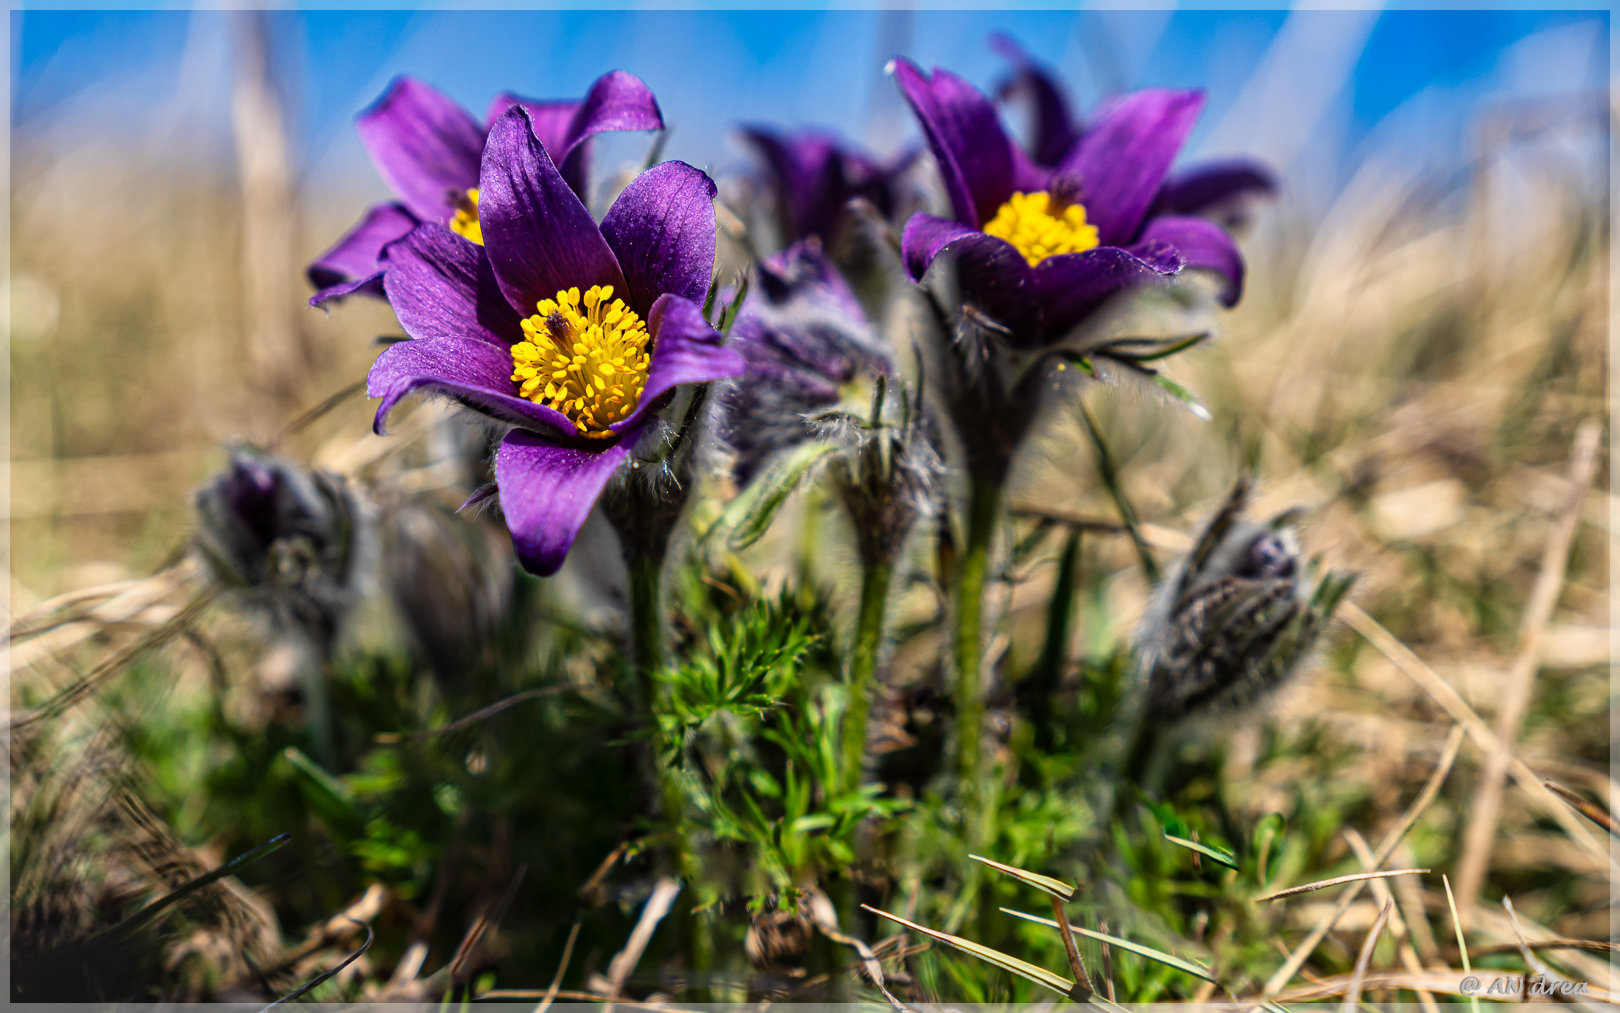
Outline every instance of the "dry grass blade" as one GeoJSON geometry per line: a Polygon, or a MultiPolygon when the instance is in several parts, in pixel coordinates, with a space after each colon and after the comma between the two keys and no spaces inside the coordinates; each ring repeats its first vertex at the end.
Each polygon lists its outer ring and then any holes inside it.
{"type": "MultiPolygon", "coordinates": [[[[1392,634],[1353,603],[1345,602],[1337,613],[1352,628],[1433,698],[1455,720],[1466,729],[1477,748],[1488,754],[1504,749],[1501,741],[1452,687],[1392,634]]],[[[1544,808],[1581,848],[1606,867],[1613,863],[1609,852],[1541,781],[1522,760],[1514,756],[1509,769],[1516,782],[1534,798],[1540,800],[1544,808]]]]}
{"type": "MultiPolygon", "coordinates": [[[[1404,971],[1371,971],[1364,978],[1363,989],[1386,990],[1424,991],[1452,996],[1463,996],[1460,986],[1461,981],[1470,975],[1465,971],[1453,968],[1426,971],[1416,974],[1404,971]]],[[[1317,980],[1295,988],[1277,997],[1279,1002],[1308,1002],[1345,996],[1350,986],[1352,975],[1343,974],[1317,980]]],[[[1611,992],[1594,982],[1588,986],[1587,998],[1604,1002],[1612,1001],[1611,992]]],[[[1486,996],[1495,1001],[1519,1003],[1519,996],[1516,992],[1510,995],[1486,996]]],[[[1477,1006],[1479,995],[1467,997],[1477,1006]]]]}
{"type": "Polygon", "coordinates": [[[515,705],[529,700],[572,691],[588,691],[590,687],[567,685],[556,685],[527,690],[498,701],[439,727],[415,732],[377,733],[373,740],[379,744],[391,744],[406,741],[419,741],[460,730],[496,715],[515,705]]]}
{"type": "MultiPolygon", "coordinates": [[[[1390,920],[1390,932],[1396,944],[1398,956],[1404,968],[1411,973],[1421,973],[1424,969],[1414,945],[1410,921],[1414,916],[1419,919],[1424,917],[1420,903],[1404,912],[1401,904],[1397,903],[1390,884],[1380,880],[1373,880],[1368,883],[1378,904],[1395,903],[1390,920]]],[[[1370,870],[1375,863],[1371,849],[1358,832],[1348,828],[1344,835],[1359,860],[1370,870]]],[[[1426,1013],[1438,1013],[1438,1007],[1429,992],[1419,991],[1416,996],[1426,1013]]]]}
{"type": "MultiPolygon", "coordinates": [[[[1615,954],[1620,954],[1620,944],[1611,941],[1562,938],[1525,941],[1524,945],[1533,950],[1569,950],[1586,951],[1615,954]]],[[[1472,951],[1475,956],[1495,955],[1521,952],[1521,943],[1508,943],[1496,945],[1477,947],[1472,951]]]]}
{"type": "Polygon", "coordinates": [[[1617,830],[1616,823],[1611,814],[1589,801],[1583,798],[1570,789],[1548,778],[1542,782],[1545,787],[1562,799],[1583,816],[1602,827],[1612,835],[1620,834],[1617,830]]]}
{"type": "Polygon", "coordinates": [[[374,933],[370,925],[365,923],[358,923],[365,933],[365,940],[358,949],[344,958],[340,963],[312,979],[299,988],[264,1007],[259,1011],[262,1013],[282,1004],[291,1002],[308,994],[325,982],[335,977],[360,958],[368,951],[374,940],[374,933]]]}
{"type": "Polygon", "coordinates": [[[576,918],[570,930],[558,968],[550,985],[541,1001],[533,1013],[545,1013],[557,997],[561,982],[568,966],[582,926],[582,919],[576,918]]]}
{"type": "Polygon", "coordinates": [[[923,934],[1049,989],[1067,998],[1074,998],[1076,991],[1076,982],[1009,955],[958,936],[932,929],[873,907],[863,904],[862,909],[923,934]]]}
{"type": "Polygon", "coordinates": [[[1520,635],[1520,647],[1501,689],[1495,729],[1499,747],[1485,754],[1463,838],[1456,889],[1466,910],[1476,903],[1485,878],[1498,821],[1506,774],[1513,759],[1513,745],[1518,739],[1520,725],[1531,698],[1544,635],[1563,585],[1567,561],[1580,518],[1580,509],[1594,481],[1601,428],[1597,422],[1588,420],[1577,431],[1567,476],[1568,488],[1547,542],[1538,577],[1527,602],[1520,635]]]}
{"type": "Polygon", "coordinates": [[[202,889],[282,847],[292,839],[290,834],[283,833],[216,869],[193,879],[93,937],[92,942],[111,941],[127,935],[155,918],[164,911],[202,889]]]}
{"type": "Polygon", "coordinates": [[[834,942],[854,949],[860,958],[862,968],[873,984],[897,1013],[912,1013],[909,1009],[887,989],[885,973],[873,949],[861,939],[841,932],[836,921],[836,913],[827,897],[818,891],[812,898],[810,904],[812,919],[820,931],[834,942]]]}
{"type": "Polygon", "coordinates": [[[1061,899],[1054,896],[1050,898],[1054,916],[1059,928],[1068,964],[1080,990],[1089,995],[1096,990],[1086,969],[1074,937],[1074,933],[1061,899]]]}
{"type": "Polygon", "coordinates": [[[1428,873],[1433,870],[1426,868],[1408,868],[1410,869],[1387,870],[1350,874],[1293,887],[1254,899],[1252,903],[1263,903],[1348,883],[1384,879],[1397,876],[1428,873]]]}
{"type": "MultiPolygon", "coordinates": [[[[1405,835],[1433,801],[1456,759],[1463,736],[1463,728],[1454,726],[1447,739],[1436,767],[1416,799],[1381,842],[1374,856],[1376,865],[1386,861],[1405,835]]],[[[1292,980],[1317,946],[1358,896],[1362,883],[1352,882],[1326,917],[1317,924],[1302,943],[1290,955],[1282,967],[1266,981],[1262,994],[1267,997],[1274,995],[1292,980]]]]}
{"type": "Polygon", "coordinates": [[[1072,900],[1078,889],[1055,879],[992,860],[981,856],[970,854],[969,858],[1062,900],[1072,900]]]}
{"type": "Polygon", "coordinates": [[[121,671],[131,662],[147,652],[158,649],[188,630],[189,626],[213,603],[216,592],[210,589],[199,593],[170,621],[95,667],[91,672],[67,687],[32,712],[13,718],[8,727],[12,732],[59,715],[89,696],[104,680],[121,671]]]}
{"type": "Polygon", "coordinates": [[[605,1009],[610,1010],[613,1002],[618,996],[626,979],[639,961],[657,926],[668,913],[681,889],[680,883],[673,878],[665,876],[658,881],[644,906],[638,921],[624,947],[610,962],[608,975],[610,986],[605,1009]]]}
{"type": "Polygon", "coordinates": [[[1385,901],[1378,917],[1363,942],[1354,969],[1341,1009],[1343,1013],[1354,1013],[1359,1003],[1372,957],[1378,941],[1383,933],[1393,910],[1393,901],[1385,901]]]}
{"type": "MultiPolygon", "coordinates": [[[[1191,961],[1127,939],[1079,927],[1071,927],[1071,932],[1130,952],[1184,972],[1216,985],[1221,984],[1209,969],[1191,961]]],[[[1056,921],[1007,908],[1000,908],[1002,912],[1024,920],[1052,927],[1059,927],[1056,921]]]]}
{"type": "Polygon", "coordinates": [[[1510,920],[1517,941],[1518,949],[1526,963],[1526,967],[1549,980],[1557,977],[1548,966],[1536,956],[1528,942],[1513,906],[1510,897],[1504,896],[1502,902],[1510,920]]]}

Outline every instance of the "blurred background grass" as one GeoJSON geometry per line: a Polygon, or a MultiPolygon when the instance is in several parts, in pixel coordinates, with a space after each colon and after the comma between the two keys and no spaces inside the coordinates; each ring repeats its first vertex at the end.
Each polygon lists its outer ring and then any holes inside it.
{"type": "MultiPolygon", "coordinates": [[[[1528,651],[1535,681],[1517,752],[1538,773],[1610,800],[1610,497],[1585,498],[1548,619],[1525,623],[1582,421],[1607,421],[1611,114],[1606,16],[1542,13],[825,14],[83,14],[13,13],[10,534],[11,616],[23,615],[52,595],[148,573],[170,558],[191,530],[191,492],[221,466],[226,439],[266,440],[304,410],[365,375],[375,336],[396,330],[385,308],[353,301],[331,316],[304,307],[303,265],[382,192],[350,131],[350,117],[400,71],[427,77],[476,110],[502,87],[549,98],[577,93],[600,71],[622,66],[650,82],[673,128],[667,151],[724,176],[745,168],[725,133],[736,119],[829,123],[887,153],[912,137],[881,63],[896,52],[952,67],[987,86],[998,71],[984,38],[1008,29],[1089,97],[1143,84],[1206,85],[1212,102],[1189,156],[1251,153],[1279,169],[1284,192],[1256,211],[1245,238],[1250,288],[1215,342],[1169,367],[1213,412],[1210,424],[1135,391],[1083,393],[1147,530],[1168,550],[1248,464],[1261,476],[1262,508],[1307,505],[1309,550],[1363,575],[1354,600],[1490,722],[1518,657],[1528,651]]],[[[1454,718],[1362,626],[1339,632],[1321,664],[1276,703],[1272,722],[1240,731],[1221,754],[1221,778],[1249,812],[1323,813],[1312,855],[1349,862],[1336,820],[1389,821],[1428,775],[1454,718]]],[[[1611,939],[1608,876],[1532,798],[1509,787],[1488,880],[1557,935],[1611,939]]],[[[1076,414],[1058,409],[1017,475],[1012,500],[1048,515],[1115,516],[1076,414]]],[[[1079,652],[1102,657],[1122,643],[1148,591],[1126,538],[1084,538],[1079,652]]],[[[354,397],[280,447],[290,456],[342,468],[381,454],[364,401],[354,397]]],[[[1005,583],[1006,647],[1029,660],[1051,592],[1055,544],[1028,556],[1005,583]]],[[[1410,840],[1414,864],[1459,861],[1481,754],[1467,750],[1431,824],[1410,840]]],[[[323,883],[324,896],[280,913],[288,937],[350,900],[342,883],[323,883]]],[[[934,956],[920,979],[947,997],[966,984],[934,956]]],[[[926,616],[936,603],[924,589],[901,601],[895,622],[926,616]]],[[[926,668],[927,643],[900,646],[895,672],[926,668]]],[[[1367,899],[1340,927],[1359,938],[1378,911],[1367,899]]],[[[1427,879],[1418,906],[1436,917],[1444,898],[1427,879]]],[[[1608,489],[1607,428],[1592,485],[1608,489]]],[[[1303,930],[1319,912],[1304,907],[1285,926],[1303,930]]],[[[208,694],[200,674],[180,694],[208,694]]],[[[825,578],[846,579],[832,553],[825,578]]]]}

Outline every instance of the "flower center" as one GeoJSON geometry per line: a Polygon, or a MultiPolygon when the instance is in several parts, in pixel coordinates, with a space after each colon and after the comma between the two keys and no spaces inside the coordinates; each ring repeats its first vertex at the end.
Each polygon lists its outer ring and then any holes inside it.
{"type": "Polygon", "coordinates": [[[645,386],[650,361],[648,329],[640,317],[614,296],[612,286],[593,286],[582,295],[577,287],[558,292],[555,298],[539,301],[536,313],[521,322],[526,339],[511,346],[514,369],[511,379],[519,385],[520,396],[558,410],[572,420],[581,435],[596,438],[612,436],[608,427],[629,417],[636,408],[645,386]]]}
{"type": "Polygon", "coordinates": [[[451,230],[477,244],[482,245],[481,225],[478,216],[479,189],[472,188],[463,192],[456,200],[456,212],[448,224],[451,230]]]}
{"type": "Polygon", "coordinates": [[[1099,245],[1097,229],[1086,221],[1085,208],[1079,203],[1057,201],[1049,191],[1031,193],[1015,192],[983,228],[983,232],[1004,239],[1016,248],[1033,267],[1048,257],[1086,251],[1099,245]]]}

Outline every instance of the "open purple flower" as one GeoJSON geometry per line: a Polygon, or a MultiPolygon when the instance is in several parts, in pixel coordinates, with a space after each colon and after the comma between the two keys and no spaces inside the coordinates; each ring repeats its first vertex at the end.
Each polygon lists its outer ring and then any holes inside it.
{"type": "Polygon", "coordinates": [[[444,394],[514,427],[498,448],[495,470],[499,500],[523,566],[543,576],[557,571],[601,491],[630,455],[676,387],[740,374],[745,364],[704,318],[700,306],[709,288],[715,258],[714,184],[704,173],[682,162],[661,162],[631,181],[598,225],[550,157],[526,108],[517,105],[499,116],[490,131],[479,174],[481,246],[436,223],[424,223],[388,248],[383,287],[409,339],[386,348],[369,373],[368,394],[380,399],[377,428],[398,401],[417,389],[444,394]]]}
{"type": "Polygon", "coordinates": [[[829,245],[835,241],[849,201],[860,196],[871,202],[885,218],[893,214],[899,205],[898,179],[915,158],[916,150],[909,150],[891,163],[880,163],[828,134],[817,131],[782,133],[763,126],[745,126],[741,136],[757,152],[766,167],[781,223],[783,246],[814,235],[829,245]]]}
{"type": "Polygon", "coordinates": [[[1109,298],[1129,288],[1168,278],[1186,267],[1212,270],[1223,278],[1222,302],[1233,305],[1241,292],[1244,263],[1229,234],[1203,218],[1155,213],[1154,206],[1170,168],[1203,104],[1202,92],[1148,89],[1120,97],[1050,170],[1023,156],[1004,132],[992,103],[968,82],[942,69],[927,77],[914,64],[901,60],[894,67],[906,98],[922,125],[950,199],[953,219],[918,213],[908,221],[901,241],[907,273],[918,282],[941,253],[952,253],[963,299],[1006,331],[1010,343],[1022,347],[1042,347],[1064,336],[1109,298]]]}
{"type": "MultiPolygon", "coordinates": [[[[1049,171],[1058,166],[1084,135],[1083,121],[1073,115],[1061,84],[1045,68],[1009,36],[998,34],[991,39],[992,46],[1015,66],[1013,72],[996,89],[1000,99],[1022,98],[1030,104],[1031,124],[1028,153],[1036,165],[1049,171]]],[[[1194,165],[1168,177],[1154,203],[1154,213],[1207,216],[1221,221],[1243,199],[1276,191],[1276,181],[1270,170],[1252,161],[1239,159],[1194,165]]]]}
{"type": "Polygon", "coordinates": [[[889,357],[850,288],[816,240],[799,242],[759,264],[757,284],[749,291],[731,331],[730,345],[746,359],[747,373],[727,389],[724,397],[722,434],[736,453],[734,473],[745,485],[774,453],[816,435],[811,416],[839,404],[844,386],[863,373],[874,376],[891,372],[889,357]]]}
{"type": "MultiPolygon", "coordinates": [[[[357,129],[374,165],[400,200],[373,206],[340,241],[308,267],[309,280],[320,289],[310,301],[314,306],[358,291],[380,296],[384,248],[424,221],[445,225],[476,242],[481,241],[478,211],[480,166],[487,130],[467,111],[441,93],[412,77],[396,78],[382,98],[358,117],[357,129]]],[[[662,115],[650,90],[636,76],[616,70],[596,80],[581,101],[533,101],[502,93],[486,113],[490,124],[515,104],[529,110],[536,135],[576,195],[586,196],[589,139],[599,132],[663,129],[662,115]]]]}

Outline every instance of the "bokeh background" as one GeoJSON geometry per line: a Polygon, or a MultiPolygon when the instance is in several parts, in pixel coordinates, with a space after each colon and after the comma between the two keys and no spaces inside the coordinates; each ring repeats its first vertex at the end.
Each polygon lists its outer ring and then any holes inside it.
{"type": "MultiPolygon", "coordinates": [[[[732,134],[739,122],[826,126],[884,156],[919,140],[884,64],[896,54],[951,68],[987,90],[1008,69],[988,40],[1005,31],[1064,78],[1083,109],[1124,88],[1203,86],[1209,105],[1182,162],[1238,155],[1269,163],[1283,183],[1243,228],[1249,288],[1214,340],[1166,367],[1210,407],[1210,423],[1142,392],[1085,388],[1110,469],[1069,404],[1056,406],[1017,474],[1010,499],[1028,553],[997,583],[994,652],[1031,654],[1053,595],[1055,545],[1029,534],[1034,524],[1117,517],[1128,499],[1163,561],[1247,465],[1260,476],[1260,510],[1305,505],[1309,551],[1363,576],[1321,662],[1213,762],[1248,813],[1287,812],[1299,879],[1359,869],[1344,829],[1389,827],[1438,764],[1458,763],[1429,814],[1390,861],[1460,875],[1473,941],[1517,961],[1514,931],[1494,902],[1508,891],[1534,934],[1612,940],[1608,841],[1550,795],[1510,785],[1491,838],[1464,844],[1486,755],[1474,730],[1502,720],[1530,768],[1591,798],[1612,798],[1607,417],[1612,113],[1609,15],[1603,13],[1363,11],[640,13],[15,12],[11,15],[10,584],[12,615],[100,602],[66,649],[35,642],[12,661],[36,702],[175,615],[194,490],[221,468],[229,440],[267,441],[308,409],[361,380],[392,320],[385,307],[355,300],[328,315],[308,307],[303,267],[385,191],[353,133],[353,118],[401,72],[423,77],[476,111],[501,89],[539,98],[575,97],[601,72],[622,67],[651,85],[670,127],[665,154],[703,167],[729,187],[753,168],[732,134]],[[1530,693],[1520,714],[1501,706],[1508,685],[1530,693]],[[1471,730],[1461,754],[1444,746],[1455,723],[1471,730]],[[116,594],[162,585],[121,612],[116,594]],[[162,569],[169,583],[116,584],[162,569]],[[1568,475],[1592,489],[1572,499],[1568,475]]],[[[205,771],[254,752],[280,719],[253,716],[250,638],[212,672],[191,656],[119,683],[77,726],[127,735],[140,794],[179,855],[205,869],[284,830],[285,813],[260,804],[276,752],[211,798],[205,771]],[[243,738],[224,742],[194,731],[219,700],[243,738]]],[[[310,933],[304,957],[318,970],[346,951],[320,926],[354,898],[426,896],[438,866],[408,849],[386,891],[344,859],[376,841],[307,818],[291,773],[276,775],[310,845],[240,892],[264,953],[310,933]]],[[[1130,541],[1096,527],[1084,538],[1074,657],[1116,658],[1149,592],[1130,541]]],[[[370,436],[370,406],[355,395],[277,445],[290,458],[447,497],[451,482],[388,462],[410,438],[370,436]]],[[[507,925],[526,964],[500,981],[542,986],[556,965],[568,918],[531,885],[507,925]]],[[[441,966],[505,881],[465,860],[423,969],[441,966]]],[[[1272,942],[1304,936],[1328,902],[1252,922],[1241,900],[1238,972],[1261,981],[1281,959],[1272,942]]],[[[1400,892],[1416,960],[1454,967],[1444,895],[1433,877],[1400,892]]],[[[1028,814],[1023,852],[999,856],[1035,868],[1089,830],[1058,790],[1028,814]]],[[[1308,970],[1341,982],[1379,908],[1363,896],[1308,970]]],[[[912,635],[893,651],[894,681],[925,681],[939,657],[936,639],[912,635]]],[[[344,994],[380,996],[407,933],[397,928],[344,994]]],[[[972,982],[936,953],[913,964],[924,993],[956,999],[972,982]]],[[[854,569],[833,528],[816,574],[848,599],[854,569]]],[[[916,628],[936,613],[930,586],[896,596],[893,628],[916,628]]],[[[599,167],[641,160],[647,137],[601,137],[599,167]]],[[[917,877],[941,875],[959,840],[918,844],[917,877]]],[[[1588,981],[1606,980],[1609,953],[1572,951],[1561,966],[1588,981]]],[[[595,930],[604,960],[635,922],[630,905],[595,930]]],[[[747,559],[757,574],[782,576],[785,537],[747,559]]],[[[551,885],[561,897],[588,875],[558,862],[551,885]]],[[[600,550],[565,569],[560,601],[600,550]]],[[[218,966],[229,966],[243,933],[223,933],[218,966]]],[[[495,840],[489,868],[524,848],[495,840]]],[[[125,897],[160,892],[137,876],[125,897]]],[[[392,714],[365,734],[403,727],[392,714]]]]}

